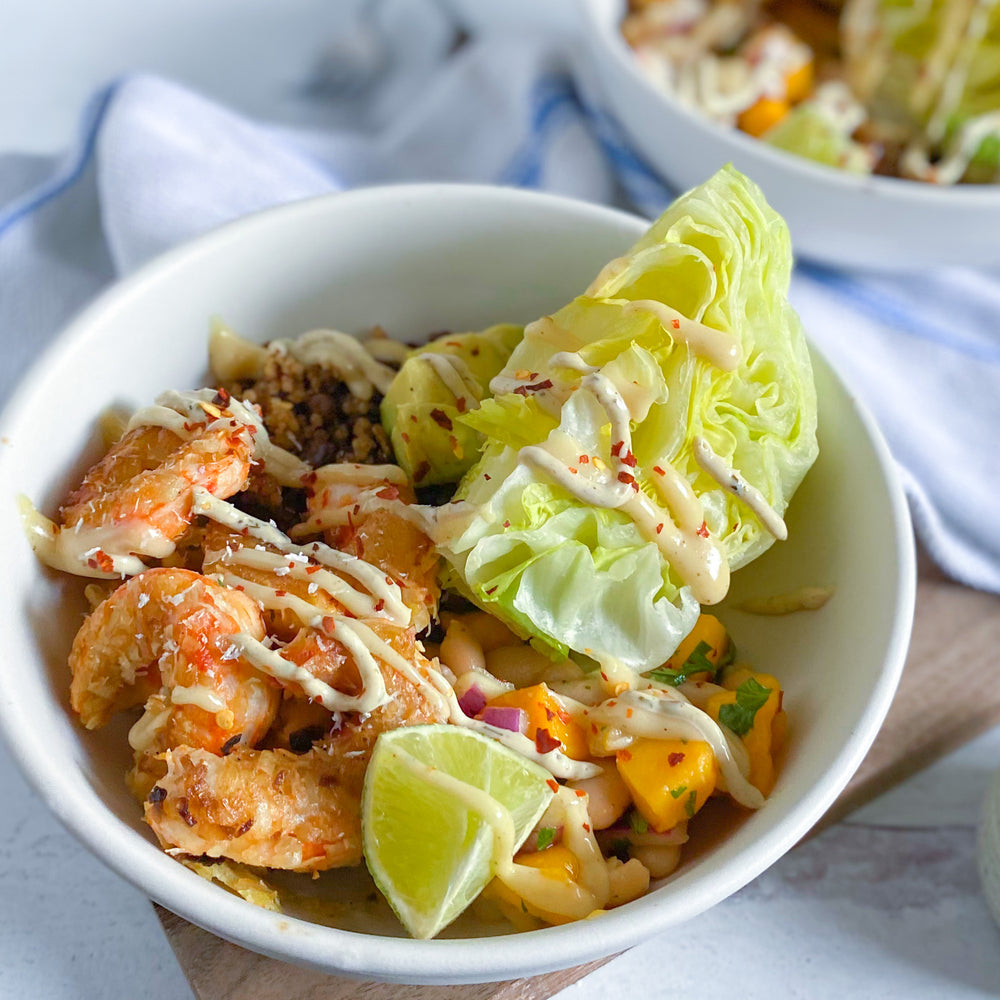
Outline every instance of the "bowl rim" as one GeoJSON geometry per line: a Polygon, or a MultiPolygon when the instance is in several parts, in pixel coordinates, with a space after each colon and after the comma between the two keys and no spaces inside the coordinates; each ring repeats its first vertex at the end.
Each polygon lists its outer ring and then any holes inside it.
{"type": "MultiPolygon", "coordinates": [[[[1000,183],[940,185],[898,177],[851,173],[767,144],[735,128],[713,120],[676,99],[672,94],[659,90],[641,71],[637,60],[618,28],[626,5],[624,0],[581,0],[584,21],[589,36],[637,86],[662,102],[666,110],[683,118],[688,125],[707,137],[732,146],[741,156],[759,159],[768,168],[796,173],[808,181],[831,185],[849,194],[873,195],[897,202],[914,210],[927,210],[929,205],[941,210],[1000,210],[1000,183]],[[613,21],[604,14],[605,9],[619,11],[613,21]]],[[[655,174],[660,175],[659,169],[651,165],[655,174]]]]}
{"type": "MultiPolygon", "coordinates": [[[[700,887],[665,907],[653,893],[603,918],[497,937],[422,941],[337,929],[261,909],[215,887],[178,864],[108,810],[92,814],[92,790],[45,766],[45,755],[30,752],[35,741],[30,719],[19,718],[10,695],[0,688],[0,734],[33,789],[65,827],[102,862],[167,909],[221,937],[272,957],[351,977],[410,983],[474,983],[533,975],[586,962],[624,950],[665,927],[693,917],[752,880],[803,837],[837,797],[863,759],[887,713],[905,661],[913,615],[916,582],[914,546],[907,503],[890,453],[871,415],[848,391],[837,373],[809,343],[855,410],[869,440],[888,495],[897,556],[895,598],[887,655],[867,706],[824,773],[828,777],[790,807],[783,820],[740,853],[741,865],[728,864],[728,878],[700,887]]],[[[26,414],[51,359],[63,346],[93,334],[107,314],[149,289],[171,271],[203,255],[213,255],[256,230],[368,202],[383,211],[397,199],[465,199],[467,205],[535,204],[539,210],[623,226],[641,235],[649,221],[615,209],[549,193],[484,185],[450,184],[406,184],[331,193],[265,209],[223,225],[166,252],[104,291],[63,328],[31,366],[0,416],[0,439],[26,414]]],[[[0,479],[6,461],[0,452],[0,479]]]]}

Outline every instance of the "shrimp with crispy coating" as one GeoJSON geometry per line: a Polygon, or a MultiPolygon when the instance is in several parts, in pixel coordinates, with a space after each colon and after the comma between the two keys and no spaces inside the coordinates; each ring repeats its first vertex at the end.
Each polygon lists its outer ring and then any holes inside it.
{"type": "Polygon", "coordinates": [[[224,500],[242,490],[248,480],[259,424],[245,405],[221,395],[212,401],[210,392],[164,396],[173,406],[159,405],[132,418],[137,423],[90,469],[60,509],[56,525],[29,506],[22,505],[26,528],[35,553],[50,566],[79,575],[103,578],[138,573],[147,568],[142,559],[168,557],[192,522],[195,492],[198,487],[224,500]],[[145,422],[145,412],[152,422],[145,422]]]}
{"type": "Polygon", "coordinates": [[[345,773],[340,761],[319,749],[299,756],[284,750],[238,750],[225,757],[186,747],[164,753],[166,772],[154,786],[144,806],[145,818],[165,848],[178,848],[189,856],[225,857],[248,865],[295,871],[316,871],[360,864],[362,857],[360,814],[361,785],[355,774],[345,773]]]}
{"type": "MultiPolygon", "coordinates": [[[[255,602],[241,592],[224,587],[196,573],[180,568],[154,568],[125,582],[89,615],[75,638],[68,662],[72,673],[71,706],[89,730],[105,725],[116,712],[145,703],[145,714],[133,728],[130,738],[137,755],[136,772],[140,776],[149,762],[145,759],[168,748],[187,745],[218,753],[237,736],[242,744],[254,746],[263,738],[274,719],[280,699],[279,687],[244,661],[231,640],[237,633],[263,640],[265,633],[261,613],[255,602]]],[[[148,781],[140,777],[135,791],[142,793],[148,781]]]]}
{"type": "MultiPolygon", "coordinates": [[[[189,854],[222,857],[246,864],[298,871],[313,871],[361,863],[360,798],[366,768],[378,734],[406,725],[444,721],[444,705],[430,694],[434,685],[422,686],[386,662],[380,663],[387,699],[366,714],[332,712],[317,702],[308,702],[294,681],[287,684],[283,703],[264,750],[238,749],[224,758],[183,746],[161,755],[167,772],[159,777],[144,806],[146,819],[163,845],[189,854]]],[[[350,697],[364,689],[363,674],[349,648],[317,629],[302,629],[280,654],[320,682],[350,697]]],[[[420,678],[434,666],[417,652],[413,631],[375,620],[366,623],[379,638],[412,664],[420,678]]]]}

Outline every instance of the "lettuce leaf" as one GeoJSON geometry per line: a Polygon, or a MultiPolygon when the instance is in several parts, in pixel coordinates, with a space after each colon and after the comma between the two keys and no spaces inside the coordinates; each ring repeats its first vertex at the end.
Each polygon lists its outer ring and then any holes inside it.
{"type": "Polygon", "coordinates": [[[971,0],[931,0],[917,5],[910,0],[849,0],[842,18],[842,40],[848,82],[855,94],[868,105],[874,118],[898,131],[901,144],[914,139],[921,139],[931,151],[938,150],[956,121],[963,123],[1000,109],[1000,6],[971,0]]]}
{"type": "Polygon", "coordinates": [[[815,393],[809,357],[799,320],[786,299],[792,256],[786,227],[751,182],[729,166],[676,202],[625,255],[605,268],[586,292],[549,318],[530,325],[493,386],[502,390],[529,375],[542,391],[503,391],[460,421],[485,436],[482,457],[461,481],[456,504],[440,518],[436,543],[462,588],[474,601],[556,656],[574,650],[601,662],[616,661],[642,671],[663,663],[695,623],[700,608],[687,583],[625,511],[586,503],[527,460],[526,446],[542,443],[558,454],[587,456],[583,476],[598,467],[591,456],[611,468],[613,447],[609,413],[592,391],[579,391],[581,375],[551,361],[556,352],[575,351],[613,384],[630,409],[636,486],[658,503],[653,469],[668,462],[687,480],[702,503],[705,524],[732,568],[746,564],[774,541],[753,512],[702,469],[694,455],[694,440],[702,436],[725,463],[739,471],[780,515],[817,453],[815,393]],[[739,362],[729,371],[695,353],[648,309],[628,307],[638,299],[665,303],[684,316],[736,338],[739,362]]]}

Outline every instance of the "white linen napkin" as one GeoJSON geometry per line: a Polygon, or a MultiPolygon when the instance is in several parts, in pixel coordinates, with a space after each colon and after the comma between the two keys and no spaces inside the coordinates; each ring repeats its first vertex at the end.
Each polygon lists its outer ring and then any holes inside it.
{"type": "MultiPolygon", "coordinates": [[[[478,181],[540,188],[578,197],[629,206],[650,217],[659,214],[674,194],[626,144],[614,122],[574,79],[571,63],[555,36],[486,35],[449,54],[440,11],[419,0],[392,5],[399,21],[385,25],[386,32],[405,33],[408,59],[391,65],[365,93],[332,97],[318,85],[313,99],[331,121],[356,123],[353,129],[254,122],[176,84],[150,76],[124,77],[96,96],[84,118],[80,141],[61,158],[0,156],[0,340],[6,361],[0,370],[0,400],[5,399],[26,367],[61,325],[103,286],[169,247],[233,218],[264,207],[350,186],[408,180],[478,181]]],[[[952,269],[903,278],[798,267],[791,294],[813,339],[876,417],[900,466],[918,533],[934,559],[956,580],[1000,593],[1000,534],[992,519],[1000,492],[1000,277],[970,269],[952,269]]]]}

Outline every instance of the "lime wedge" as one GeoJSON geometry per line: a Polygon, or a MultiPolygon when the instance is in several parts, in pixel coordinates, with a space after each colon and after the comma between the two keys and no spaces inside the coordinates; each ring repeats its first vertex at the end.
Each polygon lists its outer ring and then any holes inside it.
{"type": "Polygon", "coordinates": [[[472,731],[446,724],[403,727],[379,736],[366,774],[362,805],[363,852],[371,875],[410,934],[419,939],[431,938],[455,919],[490,882],[500,852],[517,850],[552,799],[549,772],[501,744],[472,731]]]}

